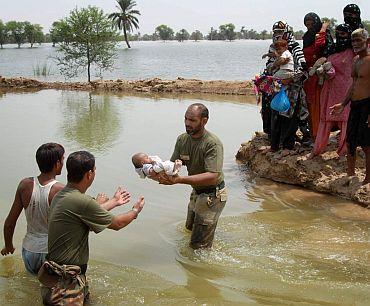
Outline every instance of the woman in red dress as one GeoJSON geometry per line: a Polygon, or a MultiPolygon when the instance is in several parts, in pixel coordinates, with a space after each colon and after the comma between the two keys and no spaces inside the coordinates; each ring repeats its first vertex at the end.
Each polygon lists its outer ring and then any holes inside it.
{"type": "MultiPolygon", "coordinates": [[[[312,67],[319,58],[327,56],[331,54],[334,44],[333,39],[328,29],[329,24],[325,22],[322,23],[319,16],[314,13],[308,13],[304,19],[304,23],[307,28],[307,32],[303,35],[303,51],[308,67],[312,67]]],[[[310,127],[312,138],[315,139],[317,134],[318,127],[320,120],[320,95],[322,86],[318,84],[318,79],[315,73],[305,81],[304,85],[310,118],[310,127]]]]}

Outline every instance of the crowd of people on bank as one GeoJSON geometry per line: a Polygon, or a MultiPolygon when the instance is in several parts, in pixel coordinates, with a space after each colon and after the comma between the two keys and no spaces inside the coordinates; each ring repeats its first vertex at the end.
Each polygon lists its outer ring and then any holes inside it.
{"type": "Polygon", "coordinates": [[[366,174],[363,185],[370,183],[370,68],[369,35],[362,25],[360,8],[355,4],[349,4],[343,8],[344,23],[338,25],[335,29],[335,39],[333,38],[327,22],[322,22],[319,16],[312,12],[307,14],[304,18],[304,24],[307,29],[303,37],[303,49],[294,38],[292,29],[285,21],[278,21],[273,24],[273,40],[268,52],[261,57],[268,58],[263,74],[254,79],[255,88],[259,101],[262,97],[262,107],[261,112],[264,132],[268,135],[270,146],[261,150],[275,152],[282,149],[282,156],[289,155],[294,148],[297,141],[303,146],[312,146],[311,158],[320,154],[325,150],[332,132],[339,131],[336,136],[338,140],[338,154],[347,156],[348,177],[355,177],[356,147],[362,147],[366,160],[366,174]]]}

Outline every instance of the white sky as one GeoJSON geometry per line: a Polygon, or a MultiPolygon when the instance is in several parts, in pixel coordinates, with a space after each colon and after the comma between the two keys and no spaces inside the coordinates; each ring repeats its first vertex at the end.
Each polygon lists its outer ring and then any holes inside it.
{"type": "MultiPolygon", "coordinates": [[[[229,23],[234,23],[238,31],[243,25],[248,29],[252,28],[258,31],[265,29],[269,31],[273,23],[278,20],[286,20],[295,30],[304,29],[303,20],[304,15],[309,12],[315,12],[321,17],[332,17],[337,19],[339,23],[343,22],[342,10],[349,2],[358,4],[362,12],[361,16],[363,20],[370,20],[370,0],[351,1],[333,0],[278,0],[274,1],[268,0],[150,0],[137,0],[137,9],[141,11],[140,24],[140,32],[150,34],[154,32],[155,27],[161,24],[165,24],[177,31],[184,28],[191,32],[197,29],[204,33],[208,33],[211,26],[215,28],[222,24],[229,23]]],[[[1,0],[0,18],[4,23],[11,20],[28,21],[41,24],[44,28],[44,32],[48,31],[53,21],[66,17],[73,8],[93,5],[103,9],[107,14],[115,11],[116,0],[63,0],[59,1],[51,0],[15,0],[11,1],[1,0]]]]}

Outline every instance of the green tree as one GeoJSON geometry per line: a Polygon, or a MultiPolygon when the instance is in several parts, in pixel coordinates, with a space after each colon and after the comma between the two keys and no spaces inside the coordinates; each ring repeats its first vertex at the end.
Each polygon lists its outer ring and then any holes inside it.
{"type": "Polygon", "coordinates": [[[218,34],[217,30],[215,30],[212,26],[208,35],[208,40],[216,40],[218,38],[218,34]]]}
{"type": "Polygon", "coordinates": [[[264,40],[268,38],[268,34],[267,30],[262,30],[264,31],[261,31],[260,35],[262,40],[264,40]]]}
{"type": "Polygon", "coordinates": [[[36,41],[40,46],[41,44],[41,43],[45,42],[45,35],[42,30],[42,27],[38,28],[39,25],[36,25],[36,41]]]}
{"type": "Polygon", "coordinates": [[[37,24],[31,24],[31,23],[27,21],[25,22],[24,23],[24,28],[25,36],[27,40],[30,44],[31,48],[32,48],[35,42],[42,42],[43,34],[41,25],[37,24]]]}
{"type": "Polygon", "coordinates": [[[174,33],[173,29],[167,26],[168,25],[161,25],[156,27],[155,32],[163,41],[170,40],[173,38],[174,33]]]}
{"type": "Polygon", "coordinates": [[[242,26],[240,32],[239,31],[240,35],[239,34],[240,38],[239,36],[240,39],[245,39],[247,38],[247,34],[248,32],[245,27],[246,26],[242,26]]]}
{"type": "Polygon", "coordinates": [[[23,45],[25,38],[25,24],[24,22],[10,21],[6,23],[6,27],[10,33],[10,34],[14,41],[18,46],[19,49],[22,43],[23,45]]]}
{"type": "Polygon", "coordinates": [[[145,41],[149,41],[154,40],[152,36],[153,35],[148,34],[144,34],[142,37],[142,40],[145,41]]]}
{"type": "Polygon", "coordinates": [[[8,36],[8,30],[5,24],[0,20],[0,43],[1,49],[3,49],[3,45],[6,43],[8,36]]]}
{"type": "Polygon", "coordinates": [[[293,33],[295,38],[298,40],[301,40],[305,32],[302,30],[298,30],[300,31],[296,31],[293,33]]]}
{"type": "Polygon", "coordinates": [[[81,72],[87,70],[88,82],[91,82],[91,70],[92,66],[98,69],[100,73],[104,70],[112,70],[114,58],[116,53],[116,47],[118,35],[113,27],[111,22],[100,8],[89,6],[86,8],[72,10],[69,16],[64,20],[65,22],[67,37],[61,37],[62,41],[59,43],[58,54],[56,59],[62,74],[68,77],[73,77],[77,75],[81,72]]]}
{"type": "Polygon", "coordinates": [[[250,39],[258,39],[258,35],[257,31],[256,31],[253,29],[249,30],[247,32],[247,38],[250,39]]]}
{"type": "Polygon", "coordinates": [[[52,26],[49,32],[50,34],[51,41],[53,45],[54,48],[56,44],[57,43],[61,43],[64,39],[64,42],[68,43],[71,41],[71,37],[69,31],[68,25],[66,21],[62,19],[57,21],[53,22],[52,26]]]}
{"type": "Polygon", "coordinates": [[[235,27],[234,24],[230,23],[228,24],[227,24],[219,26],[220,33],[223,38],[228,40],[231,41],[235,39],[236,35],[235,31],[235,27]]]}
{"type": "Polygon", "coordinates": [[[370,21],[368,20],[363,20],[362,22],[364,26],[365,29],[369,32],[370,32],[370,21]]]}
{"type": "Polygon", "coordinates": [[[116,6],[119,10],[119,12],[111,13],[109,16],[110,20],[111,18],[118,29],[123,30],[124,38],[128,47],[131,48],[128,39],[128,32],[132,32],[134,28],[138,29],[139,27],[138,22],[139,24],[138,18],[134,15],[140,15],[140,12],[132,7],[136,6],[136,2],[132,0],[117,0],[118,5],[116,6]]]}
{"type": "Polygon", "coordinates": [[[180,42],[182,42],[189,39],[190,36],[187,30],[185,29],[181,29],[180,31],[176,33],[175,38],[180,42]]]}
{"type": "Polygon", "coordinates": [[[203,34],[198,30],[195,31],[191,34],[190,39],[196,41],[203,40],[203,34]]]}

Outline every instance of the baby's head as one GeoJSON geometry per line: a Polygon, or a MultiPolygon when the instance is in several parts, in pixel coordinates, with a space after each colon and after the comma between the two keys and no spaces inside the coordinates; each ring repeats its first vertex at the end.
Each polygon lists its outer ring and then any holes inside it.
{"type": "Polygon", "coordinates": [[[288,51],[288,45],[287,41],[282,39],[278,39],[275,43],[274,41],[274,45],[276,52],[280,55],[282,55],[287,49],[288,51]]]}
{"type": "Polygon", "coordinates": [[[148,155],[144,153],[137,153],[132,156],[132,162],[136,169],[137,168],[143,168],[141,167],[145,164],[149,164],[153,162],[152,161],[148,155]]]}

